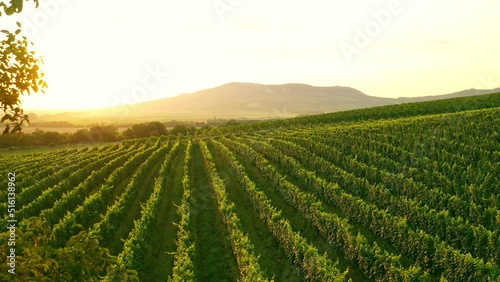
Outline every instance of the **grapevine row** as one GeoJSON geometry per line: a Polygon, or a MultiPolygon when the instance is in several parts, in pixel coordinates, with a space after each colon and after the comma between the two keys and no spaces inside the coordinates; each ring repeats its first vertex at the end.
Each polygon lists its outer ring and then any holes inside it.
{"type": "Polygon", "coordinates": [[[55,241],[58,246],[63,246],[65,242],[67,242],[71,236],[75,234],[74,229],[77,224],[85,228],[90,226],[93,218],[104,209],[110,198],[114,189],[116,189],[119,184],[136,170],[138,166],[144,162],[153,152],[159,148],[159,143],[153,147],[145,150],[138,151],[140,152],[130,159],[118,169],[113,172],[106,180],[106,181],[97,192],[87,197],[81,206],[75,209],[72,213],[68,213],[55,225],[53,229],[55,236],[55,241]]]}
{"type": "Polygon", "coordinates": [[[77,186],[64,194],[58,199],[57,199],[52,208],[46,209],[41,211],[40,216],[46,219],[51,226],[59,222],[59,221],[66,213],[71,212],[73,207],[76,207],[83,202],[86,196],[90,194],[95,189],[100,187],[103,180],[116,169],[122,166],[125,162],[128,159],[135,154],[137,154],[137,151],[131,151],[110,161],[110,162],[100,169],[92,172],[91,175],[77,186]]]}
{"type": "Polygon", "coordinates": [[[193,260],[195,251],[195,244],[193,236],[190,231],[191,219],[191,184],[189,170],[189,165],[191,161],[191,142],[189,139],[186,151],[186,156],[184,162],[183,170],[184,172],[182,180],[183,191],[183,195],[180,206],[179,206],[177,211],[181,218],[178,224],[177,241],[177,250],[176,248],[172,277],[169,277],[169,281],[181,282],[182,281],[195,281],[194,268],[194,264],[193,260]]]}
{"type": "MultiPolygon", "coordinates": [[[[486,228],[492,231],[498,230],[496,226],[500,227],[500,221],[495,223],[495,217],[500,218],[500,212],[493,207],[484,207],[467,202],[461,199],[457,196],[448,194],[437,188],[428,189],[425,185],[405,176],[403,173],[393,174],[388,173],[383,170],[361,164],[356,158],[351,158],[344,155],[337,151],[334,146],[323,143],[328,141],[316,137],[314,141],[309,138],[281,137],[281,138],[292,141],[308,149],[349,170],[370,178],[376,182],[382,182],[393,188],[392,192],[398,195],[404,195],[416,199],[426,199],[426,203],[436,209],[444,212],[449,211],[451,216],[459,216],[463,218],[467,218],[473,223],[479,226],[482,225],[486,228]]],[[[426,175],[426,169],[417,173],[426,175]]],[[[351,152],[353,155],[357,152],[351,152]]]]}
{"type": "Polygon", "coordinates": [[[226,161],[236,175],[239,182],[244,188],[248,198],[268,227],[269,230],[282,247],[289,258],[302,269],[307,279],[311,281],[344,281],[347,270],[342,274],[337,267],[337,262],[333,263],[328,259],[326,255],[320,255],[317,249],[309,244],[306,239],[292,229],[290,224],[272,204],[263,191],[258,190],[254,182],[252,182],[245,172],[243,167],[236,159],[232,152],[219,142],[211,140],[218,152],[226,161]]]}
{"type": "Polygon", "coordinates": [[[224,138],[225,143],[235,150],[251,160],[257,167],[273,184],[288,202],[298,209],[301,214],[319,230],[323,237],[327,239],[330,243],[336,246],[340,246],[351,261],[357,261],[360,267],[368,278],[377,280],[404,279],[417,274],[425,276],[419,268],[413,267],[407,270],[403,269],[398,257],[383,250],[376,244],[370,244],[364,236],[359,233],[356,237],[351,231],[352,228],[346,219],[342,219],[335,214],[326,212],[321,202],[313,195],[304,192],[288,181],[265,159],[245,144],[238,143],[224,138]]]}
{"type": "Polygon", "coordinates": [[[117,152],[117,153],[104,156],[98,156],[90,160],[90,163],[73,172],[66,178],[54,186],[43,191],[40,196],[36,198],[30,203],[25,205],[19,210],[18,215],[19,218],[26,218],[30,216],[33,216],[45,209],[52,207],[55,201],[61,197],[66,192],[73,188],[77,184],[88,178],[92,171],[99,169],[111,160],[123,154],[125,152],[117,152]]]}
{"type": "MultiPolygon", "coordinates": [[[[498,233],[489,231],[482,226],[474,226],[460,218],[457,219],[450,217],[446,211],[437,212],[421,202],[408,199],[403,196],[393,196],[384,183],[392,183],[388,181],[375,185],[371,185],[365,181],[358,181],[347,174],[336,168],[321,157],[314,154],[295,144],[282,140],[272,139],[270,143],[283,150],[286,154],[294,156],[304,164],[309,164],[315,171],[324,173],[330,181],[340,181],[347,191],[352,194],[374,203],[381,209],[385,209],[394,214],[405,216],[408,224],[415,229],[420,228],[431,234],[439,237],[458,249],[469,252],[477,257],[487,258],[496,263],[500,263],[500,240],[498,233]]],[[[358,163],[358,172],[368,178],[374,173],[382,173],[372,168],[370,169],[362,166],[358,163]]],[[[383,176],[384,180],[391,176],[383,176]]],[[[278,158],[283,162],[284,158],[278,158]]],[[[351,163],[357,163],[354,159],[351,163]]]]}
{"type": "MultiPolygon", "coordinates": [[[[134,227],[124,244],[123,251],[118,256],[119,263],[130,269],[140,269],[142,262],[147,251],[146,246],[150,240],[150,238],[154,232],[153,228],[157,220],[158,212],[158,208],[161,202],[162,196],[166,188],[166,181],[169,176],[167,173],[175,154],[178,150],[180,142],[177,142],[172,148],[165,158],[160,169],[159,176],[156,178],[153,192],[144,206],[141,211],[141,215],[140,219],[134,222],[134,227]]],[[[162,156],[160,153],[158,156],[162,156]]]]}
{"type": "Polygon", "coordinates": [[[255,253],[253,245],[248,238],[243,232],[239,219],[236,214],[235,209],[235,205],[227,197],[225,184],[218,174],[213,161],[212,156],[207,147],[206,143],[199,139],[199,143],[202,150],[203,159],[215,192],[219,211],[229,232],[229,237],[240,272],[241,277],[239,281],[269,281],[264,276],[255,253]]]}
{"type": "MultiPolygon", "coordinates": [[[[110,206],[101,221],[94,226],[94,233],[102,237],[104,241],[108,241],[110,237],[117,229],[120,223],[124,218],[127,212],[127,208],[131,205],[131,202],[137,194],[143,183],[146,179],[146,177],[154,166],[165,156],[169,148],[167,147],[160,147],[144,162],[140,166],[125,189],[124,193],[120,197],[112,206],[110,206]]],[[[171,151],[178,148],[175,144],[171,151]]]]}
{"type": "MultiPolygon", "coordinates": [[[[315,173],[309,172],[303,169],[295,162],[295,167],[288,167],[297,174],[298,178],[305,183],[309,183],[308,187],[314,190],[316,194],[328,201],[331,204],[338,206],[347,214],[383,238],[389,241],[405,253],[415,258],[418,264],[434,273],[438,273],[442,271],[445,278],[450,279],[464,279],[474,281],[484,281],[488,279],[497,278],[499,274],[498,268],[490,263],[485,263],[481,260],[475,259],[469,254],[465,255],[450,247],[440,240],[425,233],[423,231],[417,232],[409,228],[406,222],[403,218],[396,216],[392,216],[383,210],[379,210],[375,205],[366,203],[362,200],[341,190],[338,185],[333,185],[320,178],[316,177],[315,173]]],[[[241,151],[249,147],[239,145],[241,151]]]]}

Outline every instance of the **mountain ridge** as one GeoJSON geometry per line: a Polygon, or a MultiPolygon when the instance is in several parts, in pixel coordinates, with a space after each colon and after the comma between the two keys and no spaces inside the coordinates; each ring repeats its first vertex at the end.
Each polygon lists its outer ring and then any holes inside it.
{"type": "Polygon", "coordinates": [[[320,114],[324,113],[395,104],[435,100],[500,92],[500,88],[485,90],[470,89],[448,94],[432,96],[388,98],[372,96],[366,94],[354,88],[345,86],[316,86],[300,83],[274,84],[262,84],[243,82],[233,82],[191,93],[182,93],[177,96],[110,108],[42,116],[37,117],[46,120],[62,120],[87,119],[134,120],[163,120],[167,119],[190,120],[205,120],[209,118],[263,119],[274,118],[288,118],[303,115],[320,114]]]}

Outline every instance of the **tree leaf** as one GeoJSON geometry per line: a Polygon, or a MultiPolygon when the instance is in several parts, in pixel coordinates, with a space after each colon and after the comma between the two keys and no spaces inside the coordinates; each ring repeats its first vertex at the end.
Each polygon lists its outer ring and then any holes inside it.
{"type": "Polygon", "coordinates": [[[0,121],[0,123],[3,123],[5,120],[10,119],[10,115],[9,114],[5,114],[0,121]]]}

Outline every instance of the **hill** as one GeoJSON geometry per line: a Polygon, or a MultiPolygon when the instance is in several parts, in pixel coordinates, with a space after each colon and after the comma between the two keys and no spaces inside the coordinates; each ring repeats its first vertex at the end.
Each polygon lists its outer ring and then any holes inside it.
{"type": "Polygon", "coordinates": [[[318,87],[302,84],[267,85],[248,83],[230,83],[221,86],[189,94],[182,94],[176,97],[137,104],[133,111],[138,113],[147,110],[155,114],[159,114],[167,112],[178,114],[204,114],[208,116],[223,116],[257,118],[280,117],[291,117],[299,115],[321,113],[381,105],[391,103],[390,99],[369,96],[353,88],[337,86],[333,87],[318,87]]]}
{"type": "Polygon", "coordinates": [[[445,99],[465,97],[481,95],[488,94],[496,93],[500,92],[500,88],[495,88],[497,89],[484,90],[474,89],[470,89],[457,92],[449,94],[433,96],[426,96],[410,98],[397,98],[398,102],[404,103],[415,102],[432,101],[445,99]]]}
{"type": "Polygon", "coordinates": [[[189,94],[181,94],[175,97],[162,99],[124,106],[80,112],[73,112],[49,115],[37,114],[37,120],[64,120],[69,121],[82,120],[93,122],[105,120],[114,122],[127,121],[142,121],[175,119],[180,120],[205,120],[211,118],[261,119],[284,118],[333,112],[387,105],[469,96],[487,93],[500,92],[500,88],[495,90],[478,90],[472,89],[446,95],[430,96],[411,98],[386,98],[371,96],[353,88],[340,86],[326,87],[320,87],[302,84],[265,85],[260,84],[235,82],[189,94]]]}

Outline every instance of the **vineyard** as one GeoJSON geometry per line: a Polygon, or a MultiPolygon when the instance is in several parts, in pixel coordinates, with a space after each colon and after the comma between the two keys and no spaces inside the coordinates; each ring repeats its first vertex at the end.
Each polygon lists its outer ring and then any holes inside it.
{"type": "MultiPolygon", "coordinates": [[[[500,281],[500,93],[481,96],[377,108],[198,131],[194,134],[136,139],[101,147],[67,150],[3,158],[0,166],[5,175],[0,181],[3,187],[14,186],[7,176],[8,172],[15,173],[15,216],[19,224],[16,278],[20,281],[40,275],[52,280],[59,276],[21,252],[23,235],[33,233],[34,243],[50,246],[55,250],[102,247],[101,251],[114,257],[105,270],[97,274],[84,267],[86,261],[81,261],[82,268],[68,270],[73,281],[117,281],[118,273],[109,269],[124,269],[142,281],[374,281],[500,281]],[[92,239],[88,246],[77,243],[85,230],[92,239]],[[47,236],[35,230],[48,225],[47,236]],[[29,273],[30,266],[38,271],[29,273]]],[[[0,193],[0,214],[5,217],[4,231],[10,210],[7,194],[10,190],[4,188],[0,193]]],[[[4,257],[8,256],[7,231],[0,239],[4,257]]],[[[1,277],[12,278],[4,262],[1,277]]]]}

